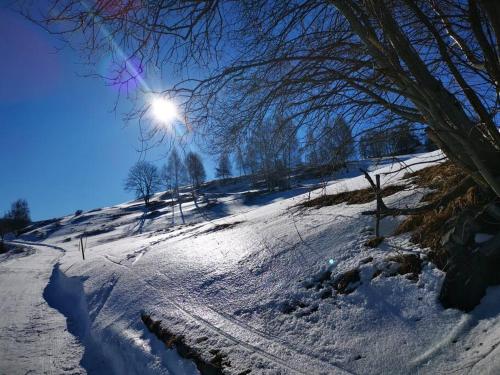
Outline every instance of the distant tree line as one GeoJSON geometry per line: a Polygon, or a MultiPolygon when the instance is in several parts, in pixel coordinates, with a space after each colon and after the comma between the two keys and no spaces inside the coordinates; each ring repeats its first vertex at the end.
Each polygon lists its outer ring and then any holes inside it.
{"type": "Polygon", "coordinates": [[[251,176],[255,182],[262,180],[266,185],[269,191],[275,188],[284,188],[289,187],[289,183],[290,173],[292,169],[301,163],[301,158],[299,144],[297,137],[296,130],[292,123],[279,116],[273,119],[268,119],[266,123],[262,126],[255,127],[248,135],[245,142],[238,145],[235,158],[240,171],[251,176]]]}
{"type": "Polygon", "coordinates": [[[360,138],[359,147],[360,155],[365,158],[376,158],[386,156],[391,156],[414,153],[422,144],[418,137],[413,133],[409,125],[403,125],[387,129],[371,129],[365,132],[360,138]]]}
{"type": "Polygon", "coordinates": [[[0,252],[3,248],[3,243],[5,235],[9,233],[13,233],[17,234],[20,230],[24,228],[31,223],[30,212],[28,204],[26,200],[22,199],[19,199],[11,204],[11,209],[0,218],[0,252]]]}
{"type": "MultiPolygon", "coordinates": [[[[147,161],[139,161],[132,166],[123,186],[126,191],[134,192],[137,198],[143,200],[146,208],[150,208],[152,195],[163,188],[169,191],[172,202],[172,211],[176,201],[179,206],[179,209],[184,223],[184,217],[182,209],[182,200],[180,192],[181,186],[190,183],[193,200],[197,205],[198,190],[206,178],[206,172],[201,158],[199,154],[195,152],[188,152],[184,160],[179,154],[176,148],[173,148],[167,159],[167,163],[163,165],[160,169],[152,163],[147,161]]],[[[174,210],[172,212],[172,219],[174,216],[174,210]]]]}
{"type": "MultiPolygon", "coordinates": [[[[276,115],[272,118],[268,118],[262,126],[253,127],[231,152],[223,149],[219,152],[215,169],[215,176],[223,182],[233,175],[232,160],[241,175],[248,175],[254,184],[262,184],[269,190],[290,188],[292,175],[301,166],[318,169],[322,174],[329,174],[346,167],[349,161],[359,156],[363,158],[375,158],[413,153],[420,149],[428,151],[435,148],[425,135],[417,135],[409,125],[404,124],[396,127],[367,129],[358,136],[353,135],[352,128],[343,116],[338,116],[308,129],[302,140],[297,133],[297,128],[293,122],[285,119],[284,115],[276,115]]],[[[162,188],[170,192],[173,206],[176,200],[183,219],[183,214],[180,187],[187,184],[191,186],[191,195],[196,205],[200,187],[206,179],[206,173],[202,158],[197,152],[189,151],[183,159],[175,146],[170,153],[165,164],[160,169],[150,162],[140,160],[131,168],[125,183],[125,190],[135,192],[137,198],[143,199],[148,207],[152,194],[162,188]]]]}
{"type": "Polygon", "coordinates": [[[355,142],[351,129],[343,117],[336,117],[332,123],[327,122],[323,125],[309,128],[306,136],[305,155],[305,161],[310,166],[325,166],[332,171],[344,167],[349,159],[353,158],[355,154],[355,142]]]}

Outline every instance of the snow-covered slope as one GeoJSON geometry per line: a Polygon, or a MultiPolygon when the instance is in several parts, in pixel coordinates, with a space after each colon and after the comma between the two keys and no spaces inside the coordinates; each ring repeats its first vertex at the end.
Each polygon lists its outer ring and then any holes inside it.
{"type": "MultiPolygon", "coordinates": [[[[390,236],[400,218],[385,218],[382,223],[382,234],[389,236],[379,248],[372,249],[363,245],[373,234],[373,218],[361,215],[362,210],[374,208],[374,202],[356,205],[341,205],[305,210],[295,207],[299,202],[322,193],[322,189],[309,193],[306,185],[288,192],[249,197],[241,192],[218,191],[218,204],[199,211],[188,201],[183,206],[187,224],[181,224],[176,206],[173,221],[171,206],[159,203],[154,213],[144,214],[138,201],[67,217],[26,234],[18,242],[30,242],[36,253],[16,260],[16,266],[46,270],[44,295],[46,303],[68,319],[67,329],[79,344],[82,357],[79,366],[90,373],[99,373],[96,363],[105,362],[100,373],[131,374],[197,374],[195,366],[166,347],[147,330],[141,320],[141,313],[149,314],[175,334],[184,336],[187,343],[209,360],[217,352],[231,364],[224,367],[226,373],[285,374],[314,374],[499,373],[500,367],[498,344],[500,340],[500,288],[491,288],[481,304],[470,314],[442,308],[436,300],[443,274],[425,260],[424,251],[409,242],[408,236],[390,236]],[[387,258],[401,253],[414,253],[424,259],[422,271],[417,280],[401,275],[376,277],[376,271],[392,266],[387,258]],[[340,294],[331,290],[331,282],[346,271],[358,269],[360,280],[352,286],[352,293],[340,294]],[[87,232],[85,261],[78,247],[80,234],[87,232]]],[[[325,189],[329,193],[368,187],[363,175],[330,182],[325,189]]],[[[424,192],[407,189],[386,198],[388,204],[410,205],[418,202],[424,192]]],[[[0,373],[14,368],[6,358],[17,354],[3,350],[10,345],[8,328],[0,330],[0,373]]],[[[402,163],[392,163],[379,169],[383,184],[399,184],[405,171],[386,175],[382,174],[401,169],[402,163]]],[[[431,164],[441,156],[436,152],[405,161],[415,170],[431,164]]],[[[16,272],[11,259],[0,263],[2,283],[11,283],[12,294],[18,281],[3,270],[16,272]]],[[[14,319],[13,314],[2,313],[2,327],[13,327],[5,319],[14,319]]],[[[26,357],[18,365],[25,371],[34,364],[26,357]]],[[[24,328],[18,334],[28,334],[24,328]]]]}

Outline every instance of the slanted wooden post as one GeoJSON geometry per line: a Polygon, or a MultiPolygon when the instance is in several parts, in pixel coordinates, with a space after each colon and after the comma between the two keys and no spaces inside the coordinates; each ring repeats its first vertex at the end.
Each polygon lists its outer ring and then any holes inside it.
{"type": "Polygon", "coordinates": [[[85,259],[84,249],[83,240],[83,233],[80,237],[80,246],[82,253],[82,257],[84,261],[85,259]]]}
{"type": "Polygon", "coordinates": [[[382,199],[381,195],[380,182],[380,175],[376,173],[376,192],[375,190],[376,196],[377,207],[376,212],[376,221],[375,234],[378,239],[380,236],[380,224],[381,212],[382,208],[380,203],[382,199]]]}

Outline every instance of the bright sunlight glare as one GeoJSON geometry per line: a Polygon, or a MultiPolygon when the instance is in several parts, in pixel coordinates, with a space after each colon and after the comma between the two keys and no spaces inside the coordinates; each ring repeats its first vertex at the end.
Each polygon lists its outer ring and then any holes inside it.
{"type": "Polygon", "coordinates": [[[172,101],[161,97],[157,97],[152,100],[151,104],[151,108],[152,116],[158,121],[164,124],[169,124],[178,118],[178,114],[176,105],[172,101]]]}

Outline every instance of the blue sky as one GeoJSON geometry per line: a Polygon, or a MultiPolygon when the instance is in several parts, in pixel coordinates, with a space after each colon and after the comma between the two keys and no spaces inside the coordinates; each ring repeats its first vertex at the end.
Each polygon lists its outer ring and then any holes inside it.
{"type": "MultiPolygon", "coordinates": [[[[34,220],[49,218],[71,213],[78,209],[88,209],[120,203],[134,197],[123,191],[123,182],[130,167],[139,157],[138,126],[134,122],[125,126],[120,116],[130,104],[122,99],[118,113],[112,111],[117,95],[116,90],[107,86],[100,79],[78,76],[85,71],[80,64],[80,57],[68,48],[56,52],[57,41],[53,37],[13,12],[0,8],[0,158],[1,162],[0,193],[0,214],[9,209],[11,202],[19,198],[27,199],[34,220]]],[[[157,149],[150,152],[146,158],[157,161],[167,150],[157,149]]],[[[207,165],[207,175],[212,175],[211,166],[207,165]]]]}

